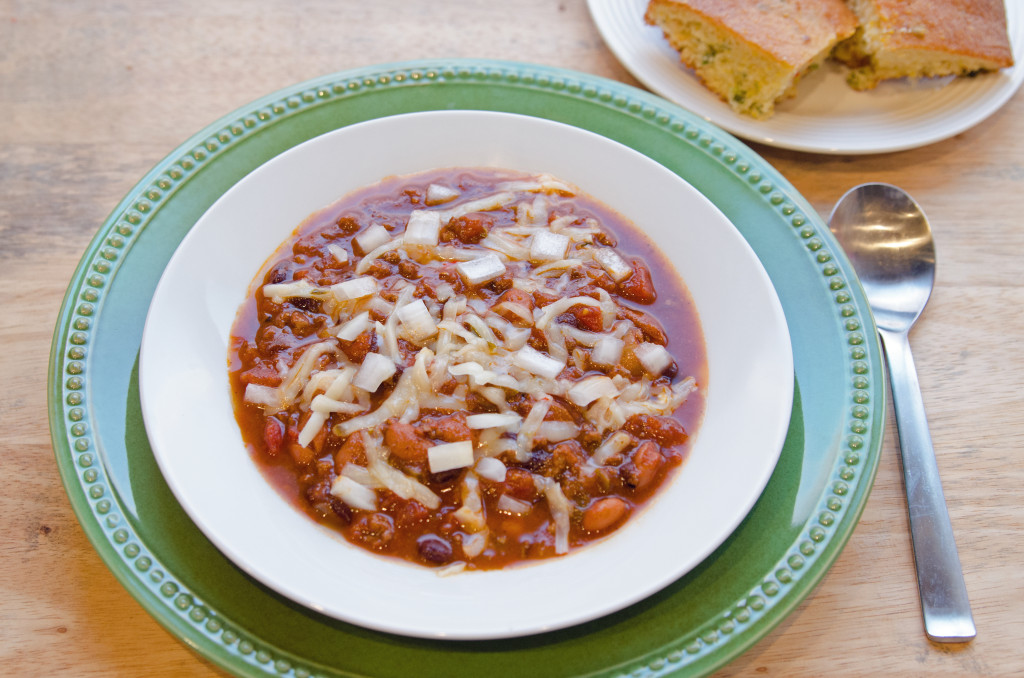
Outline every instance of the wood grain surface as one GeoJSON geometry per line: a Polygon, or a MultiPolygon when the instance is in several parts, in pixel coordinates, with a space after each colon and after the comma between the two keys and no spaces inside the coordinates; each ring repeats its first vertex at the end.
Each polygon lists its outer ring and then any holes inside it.
{"type": "MultiPolygon", "coordinates": [[[[80,528],[59,479],[47,425],[46,384],[50,343],[63,294],[88,242],[118,202],[153,165],[202,127],[256,98],[303,80],[350,68],[417,58],[462,57],[520,60],[583,71],[637,85],[603,43],[582,0],[440,1],[270,0],[0,1],[0,376],[0,674],[11,675],[114,676],[210,676],[223,674],[158,625],[108,571],[80,528]]],[[[867,180],[900,184],[917,198],[932,219],[939,259],[937,289],[912,339],[935,446],[978,629],[974,643],[950,646],[931,644],[923,632],[891,413],[880,468],[862,520],[842,554],[816,590],[777,628],[718,676],[1024,676],[1024,394],[1024,94],[1018,93],[1003,109],[969,132],[925,148],[892,154],[856,157],[819,156],[755,146],[825,217],[845,190],[867,180]]]]}

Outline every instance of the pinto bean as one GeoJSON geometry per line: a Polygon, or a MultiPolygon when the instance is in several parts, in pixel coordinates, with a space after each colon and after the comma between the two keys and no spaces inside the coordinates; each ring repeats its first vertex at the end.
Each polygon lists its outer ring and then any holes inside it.
{"type": "Polygon", "coordinates": [[[507,468],[505,481],[501,484],[504,489],[504,493],[522,501],[532,501],[536,499],[538,493],[532,475],[528,470],[516,467],[507,468]]]}
{"type": "Polygon", "coordinates": [[[620,475],[625,483],[637,491],[641,491],[647,488],[654,480],[664,461],[663,457],[657,444],[649,440],[642,443],[633,451],[631,460],[620,468],[620,475]]]}
{"type": "Polygon", "coordinates": [[[426,440],[419,434],[416,428],[411,425],[394,420],[389,420],[384,431],[384,442],[392,454],[402,460],[412,462],[422,462],[426,460],[428,447],[426,440]]]}
{"type": "Polygon", "coordinates": [[[360,516],[352,526],[352,537],[370,549],[380,551],[387,550],[395,536],[395,529],[392,519],[388,516],[380,512],[371,514],[360,516]]]}
{"type": "Polygon", "coordinates": [[[589,532],[599,532],[607,529],[619,523],[629,512],[630,507],[623,499],[613,496],[597,499],[583,512],[582,527],[589,532]]]}
{"type": "Polygon", "coordinates": [[[298,444],[297,442],[290,442],[287,447],[290,454],[297,465],[303,466],[311,464],[314,460],[314,451],[311,449],[298,444]]]}
{"type": "Polygon", "coordinates": [[[334,458],[335,470],[339,474],[346,464],[351,463],[362,466],[366,465],[367,461],[365,453],[365,448],[361,434],[357,433],[348,436],[343,443],[335,453],[334,458]]]}

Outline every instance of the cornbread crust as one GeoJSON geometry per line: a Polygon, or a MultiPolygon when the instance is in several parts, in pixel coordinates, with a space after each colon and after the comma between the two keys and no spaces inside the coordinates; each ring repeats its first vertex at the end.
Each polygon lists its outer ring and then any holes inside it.
{"type": "Polygon", "coordinates": [[[872,89],[882,80],[896,78],[971,75],[980,72],[996,70],[1014,65],[1011,46],[1008,38],[1005,6],[1003,0],[949,0],[939,3],[929,0],[849,0],[849,5],[858,17],[860,25],[855,35],[837,46],[834,56],[854,69],[848,76],[848,83],[857,90],[872,89]]]}
{"type": "Polygon", "coordinates": [[[799,79],[822,62],[838,42],[853,35],[857,25],[856,17],[841,0],[650,0],[645,15],[648,24],[660,27],[669,43],[679,52],[681,61],[695,72],[702,82],[738,112],[762,119],[773,114],[775,103],[794,94],[799,79]]]}

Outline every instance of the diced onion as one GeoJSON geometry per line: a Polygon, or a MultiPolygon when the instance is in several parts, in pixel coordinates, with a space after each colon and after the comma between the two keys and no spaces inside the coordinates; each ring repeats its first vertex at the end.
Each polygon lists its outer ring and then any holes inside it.
{"type": "Polygon", "coordinates": [[[553,379],[564,370],[566,365],[565,361],[558,361],[526,345],[517,351],[514,358],[514,364],[531,373],[544,378],[553,379]]]}
{"type": "Polygon", "coordinates": [[[366,467],[355,464],[351,462],[347,462],[341,470],[341,475],[346,476],[354,481],[371,489],[375,489],[383,487],[372,475],[366,467]]]}
{"type": "Polygon", "coordinates": [[[568,396],[573,403],[580,407],[585,407],[599,398],[604,397],[614,398],[619,395],[619,390],[608,376],[597,375],[584,378],[569,389],[568,396]]]}
{"type": "Polygon", "coordinates": [[[300,280],[286,283],[276,283],[264,285],[262,291],[265,297],[270,299],[276,303],[281,303],[288,298],[306,298],[323,299],[327,294],[327,290],[323,288],[312,286],[305,278],[300,280]]]}
{"type": "Polygon", "coordinates": [[[441,217],[442,223],[447,223],[449,220],[475,212],[488,211],[497,209],[511,202],[515,199],[515,194],[508,192],[500,192],[458,205],[441,212],[441,217]]]}
{"type": "Polygon", "coordinates": [[[358,371],[352,381],[353,385],[368,392],[376,392],[382,383],[396,373],[396,365],[392,360],[378,353],[367,353],[358,371]]]}
{"type": "Polygon", "coordinates": [[[376,410],[342,422],[334,426],[334,433],[340,437],[345,437],[356,431],[373,428],[380,425],[388,419],[402,414],[418,395],[417,389],[411,370],[405,370],[399,379],[393,391],[376,410]]]}
{"type": "Polygon", "coordinates": [[[496,506],[499,511],[510,514],[517,515],[522,515],[529,512],[533,508],[531,503],[516,499],[504,493],[499,499],[496,506]]]}
{"type": "Polygon", "coordinates": [[[336,336],[340,339],[346,341],[354,341],[365,331],[370,327],[369,312],[364,312],[352,318],[344,324],[340,326],[336,332],[336,336]]]}
{"type": "Polygon", "coordinates": [[[377,500],[376,493],[371,489],[344,475],[340,475],[334,481],[329,492],[352,508],[368,511],[375,511],[377,507],[377,500]]]}
{"type": "Polygon", "coordinates": [[[328,250],[337,262],[343,264],[347,263],[348,259],[348,252],[340,246],[332,243],[327,246],[328,250]]]}
{"type": "Polygon", "coordinates": [[[501,311],[507,311],[531,325],[533,324],[534,318],[533,314],[529,308],[519,303],[508,301],[504,301],[491,308],[496,312],[501,311]]]}
{"type": "Polygon", "coordinates": [[[345,301],[363,298],[375,294],[378,288],[378,283],[377,279],[370,276],[364,276],[344,281],[331,286],[331,290],[336,298],[340,301],[345,301]]]}
{"type": "Polygon", "coordinates": [[[511,429],[522,423],[522,417],[514,413],[485,413],[481,414],[467,415],[466,422],[469,428],[475,430],[493,428],[511,429]]]}
{"type": "Polygon", "coordinates": [[[534,403],[518,433],[517,438],[516,460],[524,462],[529,460],[532,450],[534,437],[549,409],[552,401],[548,396],[534,403]]]}
{"type": "Polygon", "coordinates": [[[437,184],[430,184],[427,189],[425,201],[427,205],[435,205],[452,201],[461,194],[456,190],[449,187],[437,184]]]}
{"type": "Polygon", "coordinates": [[[479,481],[473,473],[469,471],[463,479],[462,495],[463,505],[453,513],[454,517],[461,522],[463,526],[475,533],[486,529],[486,520],[483,513],[483,505],[479,490],[479,481]]]}
{"type": "Polygon", "coordinates": [[[536,437],[550,443],[556,443],[575,438],[580,432],[580,427],[574,423],[569,421],[543,421],[537,429],[536,437]]]}
{"type": "Polygon", "coordinates": [[[519,245],[497,234],[492,232],[480,242],[481,246],[494,250],[503,254],[514,260],[526,260],[529,256],[529,250],[525,247],[519,245]]]}
{"type": "Polygon", "coordinates": [[[315,413],[322,413],[326,414],[338,412],[338,413],[353,414],[360,412],[364,410],[363,406],[357,403],[341,401],[333,399],[322,394],[315,397],[311,402],[310,409],[315,413]]]}
{"type": "Polygon", "coordinates": [[[670,366],[673,361],[671,354],[662,345],[645,342],[640,344],[633,349],[636,357],[646,371],[652,376],[656,377],[660,375],[670,366]]]}
{"type": "Polygon", "coordinates": [[[591,362],[601,366],[612,366],[616,365],[620,362],[624,346],[623,340],[612,336],[604,336],[595,344],[590,356],[591,362]]]}
{"type": "Polygon", "coordinates": [[[495,254],[489,253],[483,256],[456,264],[456,269],[468,284],[474,286],[483,284],[492,280],[505,273],[506,269],[500,258],[495,254]]]}
{"type": "Polygon", "coordinates": [[[584,305],[600,307],[600,302],[592,297],[584,296],[577,296],[573,297],[563,297],[543,308],[539,317],[536,322],[536,326],[540,329],[544,329],[545,326],[555,318],[576,305],[584,305]]]}
{"type": "Polygon", "coordinates": [[[423,342],[436,334],[438,327],[422,299],[418,299],[397,309],[397,317],[402,324],[403,331],[408,338],[417,343],[423,342]]]}
{"type": "Polygon", "coordinates": [[[375,223],[370,225],[367,229],[356,236],[354,241],[363,253],[368,253],[384,244],[391,239],[390,233],[381,224],[375,223]]]}
{"type": "Polygon", "coordinates": [[[607,335],[581,330],[566,324],[559,324],[559,328],[564,335],[578,344],[588,347],[593,347],[602,339],[607,335]]]}
{"type": "Polygon", "coordinates": [[[632,436],[624,431],[618,430],[613,433],[598,446],[588,460],[589,465],[598,466],[603,465],[608,459],[620,453],[628,447],[633,441],[632,436]]]}
{"type": "Polygon", "coordinates": [[[488,534],[486,530],[484,530],[467,536],[462,539],[462,549],[467,558],[474,558],[480,555],[485,549],[487,544],[488,534]]]}
{"type": "Polygon", "coordinates": [[[404,244],[404,240],[401,236],[392,240],[386,241],[372,250],[366,253],[364,257],[360,260],[355,269],[356,275],[361,275],[367,272],[375,262],[376,260],[389,251],[396,250],[404,244]]]}
{"type": "Polygon", "coordinates": [[[265,407],[269,409],[280,409],[282,406],[282,399],[280,391],[277,387],[271,387],[258,384],[250,383],[246,386],[243,398],[245,402],[265,407]]]}
{"type": "Polygon", "coordinates": [[[451,298],[455,293],[454,289],[450,283],[444,282],[436,286],[435,291],[438,301],[444,302],[451,298]]]}
{"type": "Polygon", "coordinates": [[[506,475],[507,469],[504,463],[495,457],[482,457],[475,465],[475,472],[481,477],[496,482],[504,482],[506,475]]]}
{"type": "Polygon", "coordinates": [[[571,507],[559,484],[548,478],[543,478],[543,482],[535,476],[535,484],[540,483],[540,488],[544,493],[547,500],[551,514],[555,524],[555,551],[559,554],[567,553],[569,548],[569,541],[570,515],[571,507]]]}
{"type": "Polygon", "coordinates": [[[517,351],[523,348],[527,343],[531,335],[531,328],[526,328],[510,327],[504,333],[504,340],[505,348],[510,351],[517,351]]]}
{"type": "Polygon", "coordinates": [[[544,263],[562,260],[565,256],[570,241],[567,236],[546,230],[539,230],[532,237],[530,247],[530,261],[536,263],[544,263]]]}
{"type": "Polygon", "coordinates": [[[432,473],[439,473],[455,469],[471,466],[474,462],[473,445],[471,441],[457,441],[459,442],[446,443],[433,446],[427,450],[429,467],[432,473]]]}
{"type": "Polygon", "coordinates": [[[594,252],[593,256],[613,280],[620,282],[628,277],[633,271],[632,267],[622,259],[620,255],[613,249],[609,248],[599,248],[594,252]]]}
{"type": "Polygon", "coordinates": [[[422,210],[415,210],[410,213],[403,239],[405,244],[434,246],[438,244],[441,225],[439,212],[422,210]]]}
{"type": "Polygon", "coordinates": [[[399,496],[405,499],[413,499],[419,502],[429,509],[436,510],[440,505],[440,497],[425,485],[394,467],[388,464],[384,457],[378,435],[360,432],[368,460],[368,470],[375,480],[399,496]]]}

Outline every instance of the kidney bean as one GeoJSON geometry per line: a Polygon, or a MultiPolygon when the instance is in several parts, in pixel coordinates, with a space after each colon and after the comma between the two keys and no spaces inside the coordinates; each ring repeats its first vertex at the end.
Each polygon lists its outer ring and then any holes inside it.
{"type": "Polygon", "coordinates": [[[583,528],[589,532],[598,532],[608,529],[623,520],[629,512],[630,506],[622,499],[614,496],[601,498],[595,501],[583,512],[582,523],[583,528]]]}
{"type": "Polygon", "coordinates": [[[267,453],[273,456],[279,454],[282,448],[284,437],[284,425],[277,419],[273,417],[267,417],[265,422],[264,431],[264,440],[266,447],[267,453]]]}
{"type": "Polygon", "coordinates": [[[446,563],[450,561],[453,554],[453,550],[451,544],[444,539],[436,535],[430,534],[426,534],[417,539],[417,551],[421,559],[428,563],[438,565],[446,563]]]}

